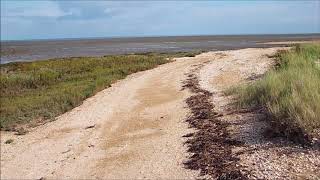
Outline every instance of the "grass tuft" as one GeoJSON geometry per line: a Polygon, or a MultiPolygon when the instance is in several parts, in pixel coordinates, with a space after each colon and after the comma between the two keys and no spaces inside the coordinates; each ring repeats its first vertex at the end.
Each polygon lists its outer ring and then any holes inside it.
{"type": "Polygon", "coordinates": [[[320,68],[319,64],[320,54],[320,44],[310,44],[306,45],[298,45],[290,51],[281,51],[275,55],[277,64],[275,68],[269,72],[260,80],[248,85],[232,89],[227,92],[229,94],[236,94],[238,107],[254,107],[261,106],[266,108],[271,120],[270,121],[275,132],[283,135],[295,141],[302,142],[309,140],[315,130],[320,128],[320,68]]]}

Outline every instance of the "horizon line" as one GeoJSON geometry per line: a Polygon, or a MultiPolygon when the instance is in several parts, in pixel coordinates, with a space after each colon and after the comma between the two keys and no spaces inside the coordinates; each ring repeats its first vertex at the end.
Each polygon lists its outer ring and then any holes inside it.
{"type": "Polygon", "coordinates": [[[200,34],[180,35],[157,35],[137,36],[97,36],[85,37],[65,38],[46,38],[26,39],[8,39],[4,40],[0,39],[1,42],[23,41],[41,41],[60,40],[86,40],[105,39],[116,39],[135,38],[153,38],[172,37],[195,37],[214,36],[269,36],[276,35],[274,36],[281,35],[320,35],[320,32],[315,32],[317,33],[267,33],[265,34],[261,33],[241,34],[200,34]]]}

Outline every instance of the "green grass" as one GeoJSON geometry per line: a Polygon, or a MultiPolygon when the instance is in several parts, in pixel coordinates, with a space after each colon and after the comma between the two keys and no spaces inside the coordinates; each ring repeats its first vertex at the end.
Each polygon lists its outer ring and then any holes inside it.
{"type": "Polygon", "coordinates": [[[237,100],[236,104],[240,107],[265,107],[270,117],[270,121],[275,132],[279,134],[284,135],[289,138],[300,142],[310,138],[316,129],[320,128],[320,54],[320,44],[311,44],[305,45],[297,46],[291,50],[279,52],[276,56],[277,64],[275,68],[269,72],[260,80],[256,81],[251,84],[239,87],[232,90],[229,92],[236,94],[237,100]]]}
{"type": "Polygon", "coordinates": [[[193,53],[147,53],[132,55],[124,55],[97,57],[81,57],[57,59],[33,62],[12,63],[1,65],[0,86],[1,99],[0,114],[0,126],[1,130],[18,130],[20,125],[31,124],[35,122],[45,122],[81,104],[87,98],[95,94],[95,93],[108,87],[117,80],[124,78],[129,74],[153,68],[161,64],[169,62],[168,58],[187,56],[195,56],[197,52],[193,53]]]}

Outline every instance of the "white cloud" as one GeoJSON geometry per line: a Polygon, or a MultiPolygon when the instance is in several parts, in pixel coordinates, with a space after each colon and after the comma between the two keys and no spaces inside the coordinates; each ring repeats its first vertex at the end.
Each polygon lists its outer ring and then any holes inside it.
{"type": "Polygon", "coordinates": [[[68,15],[71,13],[69,12],[65,12],[60,8],[56,2],[52,1],[38,1],[35,3],[31,3],[27,1],[17,1],[13,2],[5,1],[1,3],[1,16],[2,16],[6,18],[15,18],[22,17],[20,18],[37,17],[41,17],[56,18],[68,15]]]}

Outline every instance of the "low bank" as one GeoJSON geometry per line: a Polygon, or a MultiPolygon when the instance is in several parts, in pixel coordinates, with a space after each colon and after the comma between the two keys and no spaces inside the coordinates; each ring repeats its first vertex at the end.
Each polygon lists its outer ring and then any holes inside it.
{"type": "Polygon", "coordinates": [[[0,90],[1,94],[0,98],[1,102],[0,113],[0,126],[1,130],[5,130],[18,131],[18,133],[25,133],[25,126],[35,126],[53,120],[57,116],[81,104],[85,99],[106,88],[116,81],[124,78],[128,75],[136,72],[150,69],[162,64],[170,62],[173,57],[193,56],[198,53],[143,53],[145,54],[121,55],[97,57],[78,57],[29,62],[24,62],[12,63],[1,65],[0,86],[0,90]]]}

